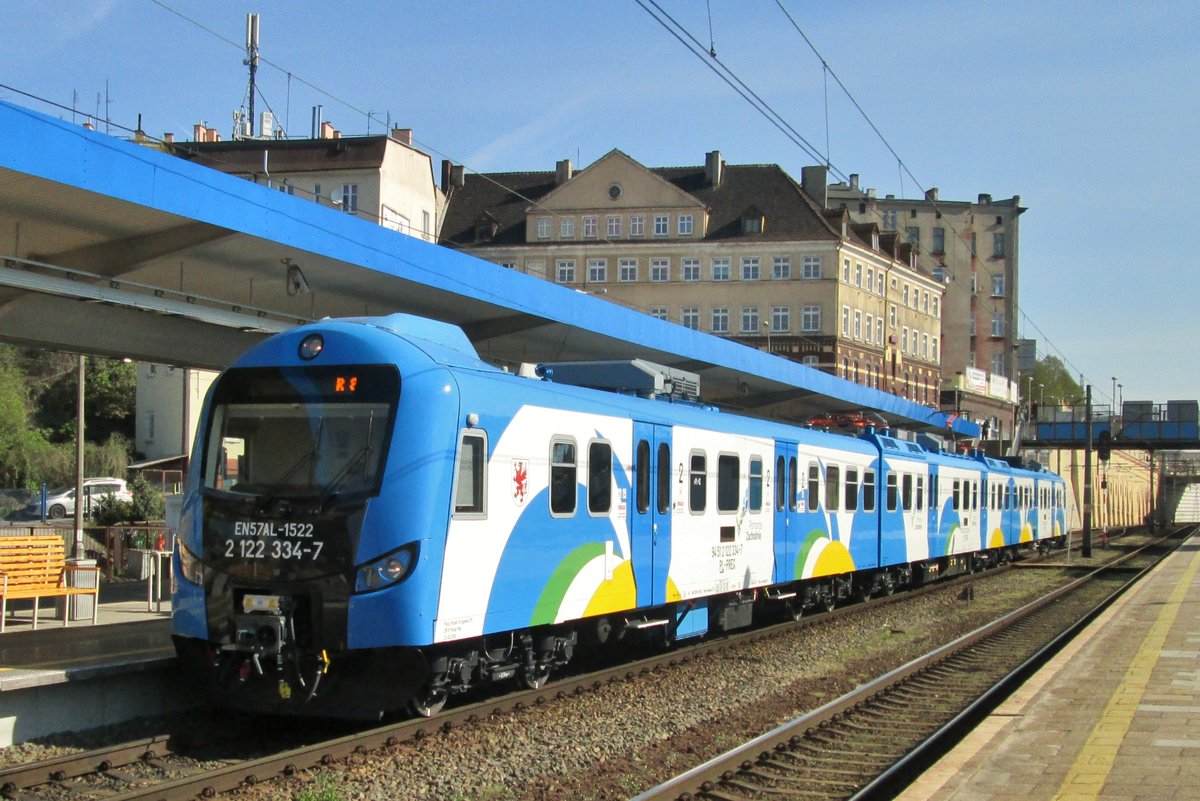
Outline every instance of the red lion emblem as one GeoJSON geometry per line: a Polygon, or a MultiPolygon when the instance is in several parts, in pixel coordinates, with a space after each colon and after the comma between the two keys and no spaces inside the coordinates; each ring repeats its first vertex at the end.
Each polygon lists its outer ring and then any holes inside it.
{"type": "Polygon", "coordinates": [[[527,471],[526,462],[522,460],[513,460],[513,497],[519,504],[523,504],[526,499],[528,474],[527,471]]]}

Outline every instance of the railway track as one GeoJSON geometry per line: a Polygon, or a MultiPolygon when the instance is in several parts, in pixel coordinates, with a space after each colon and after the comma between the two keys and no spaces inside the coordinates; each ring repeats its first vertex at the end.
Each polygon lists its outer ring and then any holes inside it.
{"type": "MultiPolygon", "coordinates": [[[[585,693],[591,690],[692,661],[753,640],[772,637],[859,611],[855,605],[810,617],[665,652],[632,662],[563,679],[538,690],[528,690],[451,708],[436,718],[401,721],[295,747],[268,749],[268,754],[251,760],[228,757],[239,749],[218,749],[219,758],[199,756],[195,744],[167,736],[148,738],[45,762],[0,771],[0,796],[13,799],[85,798],[184,799],[207,797],[335,762],[352,754],[389,748],[477,722],[484,718],[585,693]]],[[[963,576],[915,591],[871,601],[872,606],[901,602],[927,592],[952,590],[958,585],[969,587],[973,576],[963,576]]]]}
{"type": "Polygon", "coordinates": [[[902,666],[866,685],[638,796],[635,801],[736,801],[799,799],[852,799],[856,801],[890,798],[1047,659],[1195,529],[1141,547],[1002,618],[902,666]]]}

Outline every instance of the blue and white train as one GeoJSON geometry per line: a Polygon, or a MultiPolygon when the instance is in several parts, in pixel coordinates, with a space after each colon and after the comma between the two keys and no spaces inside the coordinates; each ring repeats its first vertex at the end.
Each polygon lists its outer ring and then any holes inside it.
{"type": "Polygon", "coordinates": [[[372,717],[407,706],[421,714],[435,714],[452,694],[507,677],[537,688],[580,647],[646,636],[663,643],[744,627],[766,612],[801,613],[1005,560],[1022,547],[1060,545],[1065,537],[1065,490],[1059,476],[983,457],[945,453],[872,431],[853,437],[725,413],[671,396],[667,380],[645,397],[564,383],[563,376],[587,373],[578,363],[538,379],[505,372],[482,362],[460,328],[419,318],[397,316],[320,321],[272,337],[249,351],[214,382],[201,417],[180,528],[173,610],[174,639],[182,660],[219,705],[284,713],[372,717]]]}

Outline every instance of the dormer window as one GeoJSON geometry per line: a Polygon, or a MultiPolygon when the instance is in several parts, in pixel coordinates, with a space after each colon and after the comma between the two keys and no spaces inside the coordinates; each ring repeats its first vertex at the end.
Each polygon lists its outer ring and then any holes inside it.
{"type": "Polygon", "coordinates": [[[742,233],[747,234],[761,234],[765,226],[765,219],[762,212],[752,205],[742,214],[742,233]]]}
{"type": "Polygon", "coordinates": [[[498,232],[499,228],[499,221],[489,213],[485,213],[476,218],[474,225],[474,236],[476,242],[489,242],[493,240],[498,232]]]}

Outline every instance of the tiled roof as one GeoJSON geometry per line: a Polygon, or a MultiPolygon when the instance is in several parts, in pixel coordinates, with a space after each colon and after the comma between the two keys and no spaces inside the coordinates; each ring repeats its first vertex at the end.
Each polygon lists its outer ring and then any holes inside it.
{"type": "MultiPolygon", "coordinates": [[[[710,209],[710,223],[704,242],[752,236],[765,241],[838,240],[838,233],[791,177],[777,165],[725,165],[720,186],[715,188],[707,184],[704,166],[651,168],[651,172],[692,196],[710,209]],[[766,220],[762,234],[743,235],[741,225],[742,215],[753,206],[766,220]]],[[[443,243],[464,248],[475,245],[475,224],[485,212],[491,213],[500,226],[487,246],[542,244],[525,240],[526,209],[555,189],[555,172],[541,172],[466,174],[465,185],[452,188],[441,233],[443,243]]]]}

